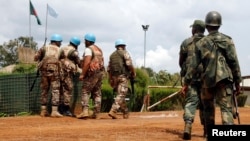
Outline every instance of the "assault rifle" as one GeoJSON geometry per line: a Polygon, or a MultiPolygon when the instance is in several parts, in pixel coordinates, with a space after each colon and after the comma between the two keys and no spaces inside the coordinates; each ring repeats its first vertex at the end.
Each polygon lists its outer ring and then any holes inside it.
{"type": "MultiPolygon", "coordinates": [[[[36,76],[30,88],[30,93],[33,89],[37,79],[39,76],[39,69],[37,69],[36,76]]],[[[47,37],[46,39],[45,37],[44,45],[43,46],[47,45],[46,44],[47,37]]],[[[41,61],[41,60],[40,59],[40,61],[41,61]]]]}
{"type": "Polygon", "coordinates": [[[37,79],[39,76],[39,70],[37,70],[36,75],[36,77],[33,82],[30,88],[30,93],[32,91],[37,79]]]}
{"type": "Polygon", "coordinates": [[[129,92],[130,96],[129,94],[129,99],[127,97],[127,100],[129,100],[129,105],[128,108],[129,106],[129,111],[131,111],[132,105],[134,102],[135,93],[134,84],[136,81],[134,78],[130,77],[130,81],[131,89],[129,87],[129,92]]]}

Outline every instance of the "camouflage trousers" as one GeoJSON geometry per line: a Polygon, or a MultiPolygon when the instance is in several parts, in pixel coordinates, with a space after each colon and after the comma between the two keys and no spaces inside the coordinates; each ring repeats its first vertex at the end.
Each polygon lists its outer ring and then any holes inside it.
{"type": "Polygon", "coordinates": [[[114,92],[116,95],[115,100],[114,98],[114,103],[112,105],[111,110],[116,111],[118,111],[120,109],[123,111],[127,110],[127,105],[125,100],[128,90],[128,79],[125,75],[121,75],[117,77],[113,77],[112,79],[117,79],[112,81],[118,82],[114,84],[116,84],[116,86],[114,86],[114,92]]]}
{"type": "Polygon", "coordinates": [[[233,115],[232,111],[232,107],[231,98],[233,93],[233,89],[232,84],[228,83],[219,83],[221,84],[217,84],[215,87],[209,88],[202,88],[201,98],[203,106],[204,106],[204,114],[205,124],[206,128],[208,125],[214,125],[215,123],[215,109],[217,103],[220,108],[222,124],[227,125],[235,124],[234,123],[233,115]]]}
{"type": "Polygon", "coordinates": [[[200,97],[201,95],[201,85],[199,84],[192,84],[188,86],[188,90],[186,94],[185,101],[184,111],[183,118],[185,122],[189,122],[193,123],[195,115],[198,106],[199,111],[199,115],[201,124],[204,125],[203,105],[202,105],[200,97]]]}
{"type": "Polygon", "coordinates": [[[103,72],[100,71],[90,76],[91,75],[89,75],[83,79],[82,91],[81,100],[82,105],[83,109],[88,109],[89,107],[89,102],[90,98],[92,98],[94,103],[94,111],[95,113],[99,113],[101,110],[101,103],[102,97],[101,88],[103,77],[103,72]]]}
{"type": "Polygon", "coordinates": [[[72,96],[73,86],[73,78],[72,74],[67,73],[69,74],[64,73],[67,75],[63,75],[65,76],[61,79],[61,85],[60,100],[60,104],[69,105],[70,105],[71,100],[72,96]]]}
{"type": "Polygon", "coordinates": [[[55,75],[50,76],[42,75],[41,78],[40,89],[41,87],[41,105],[47,105],[49,101],[48,100],[48,96],[50,88],[51,90],[51,102],[53,106],[57,106],[59,104],[60,88],[60,80],[58,76],[53,76],[55,75]]]}

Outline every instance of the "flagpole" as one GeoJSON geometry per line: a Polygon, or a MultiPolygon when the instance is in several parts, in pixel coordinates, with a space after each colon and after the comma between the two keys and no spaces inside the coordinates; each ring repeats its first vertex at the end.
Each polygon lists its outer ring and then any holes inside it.
{"type": "Polygon", "coordinates": [[[46,19],[45,32],[45,42],[47,39],[47,26],[48,12],[48,5],[47,3],[46,12],[46,19]]]}
{"type": "Polygon", "coordinates": [[[31,1],[29,0],[29,44],[31,49],[31,18],[30,9],[30,5],[31,1]]]}

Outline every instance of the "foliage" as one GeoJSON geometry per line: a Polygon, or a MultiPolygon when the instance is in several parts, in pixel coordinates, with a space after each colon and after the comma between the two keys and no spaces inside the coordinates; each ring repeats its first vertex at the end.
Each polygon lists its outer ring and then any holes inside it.
{"type": "Polygon", "coordinates": [[[35,64],[20,64],[16,65],[13,71],[13,73],[31,73],[35,72],[37,68],[35,64]]]}
{"type": "Polygon", "coordinates": [[[140,87],[146,88],[149,82],[149,74],[148,76],[147,71],[144,70],[146,69],[138,69],[137,67],[136,72],[136,84],[140,87]]]}
{"type": "Polygon", "coordinates": [[[17,51],[18,47],[26,47],[31,48],[37,50],[37,43],[33,41],[33,38],[25,37],[20,37],[17,39],[11,40],[7,43],[5,43],[2,45],[0,45],[0,67],[4,67],[9,65],[18,63],[18,56],[17,51]]]}

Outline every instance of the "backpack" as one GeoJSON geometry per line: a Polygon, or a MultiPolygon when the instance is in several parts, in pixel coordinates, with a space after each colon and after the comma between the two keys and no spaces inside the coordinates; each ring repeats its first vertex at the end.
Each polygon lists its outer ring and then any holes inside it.
{"type": "Polygon", "coordinates": [[[233,77],[232,72],[228,64],[229,64],[228,60],[226,57],[227,47],[227,43],[226,41],[222,39],[218,40],[215,38],[216,39],[211,39],[209,42],[210,46],[212,46],[211,50],[210,51],[210,59],[207,59],[205,67],[206,66],[207,66],[203,76],[205,77],[206,81],[205,86],[208,87],[212,87],[216,85],[218,83],[223,80],[227,80],[233,82],[233,77]]]}
{"type": "Polygon", "coordinates": [[[88,48],[90,48],[92,52],[92,56],[89,68],[89,71],[92,72],[100,70],[104,70],[104,64],[103,53],[101,49],[95,45],[93,45],[88,48]]]}
{"type": "Polygon", "coordinates": [[[45,47],[45,54],[43,59],[42,60],[41,67],[41,71],[46,72],[49,76],[49,74],[53,74],[58,73],[59,75],[60,67],[60,60],[59,62],[60,49],[56,47],[52,46],[47,46],[49,47],[45,47]]]}

